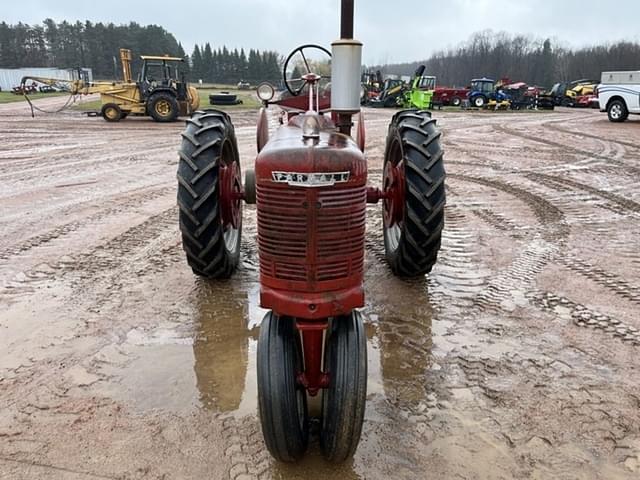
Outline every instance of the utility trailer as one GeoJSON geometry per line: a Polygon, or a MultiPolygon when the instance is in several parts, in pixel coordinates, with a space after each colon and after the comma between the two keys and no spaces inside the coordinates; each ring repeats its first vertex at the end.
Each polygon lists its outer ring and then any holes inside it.
{"type": "Polygon", "coordinates": [[[469,92],[469,88],[461,88],[441,86],[436,86],[433,95],[432,102],[434,106],[450,106],[459,107],[468,96],[469,92]]]}
{"type": "Polygon", "coordinates": [[[630,114],[640,114],[640,71],[618,71],[616,72],[603,72],[600,85],[596,88],[601,112],[607,112],[610,122],[625,122],[630,114]]]}

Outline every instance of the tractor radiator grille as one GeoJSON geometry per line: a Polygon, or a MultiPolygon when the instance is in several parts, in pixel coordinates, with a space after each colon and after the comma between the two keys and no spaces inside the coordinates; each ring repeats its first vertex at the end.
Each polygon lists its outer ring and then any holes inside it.
{"type": "Polygon", "coordinates": [[[258,222],[258,241],[261,273],[264,279],[305,282],[305,286],[297,285],[300,290],[317,290],[318,286],[313,283],[340,280],[362,275],[364,259],[364,240],[366,217],[366,191],[364,186],[356,187],[297,188],[286,185],[257,185],[258,222]]]}

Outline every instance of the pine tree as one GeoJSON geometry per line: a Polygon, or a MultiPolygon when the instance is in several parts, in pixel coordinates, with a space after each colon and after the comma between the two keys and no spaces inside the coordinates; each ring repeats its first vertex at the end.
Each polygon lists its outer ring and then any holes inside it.
{"type": "Polygon", "coordinates": [[[202,79],[204,82],[203,75],[203,61],[200,48],[196,43],[191,58],[191,79],[196,82],[202,79]]]}
{"type": "Polygon", "coordinates": [[[204,81],[208,82],[212,82],[216,81],[214,73],[214,66],[212,50],[210,44],[207,42],[204,47],[202,56],[203,64],[203,75],[204,81]]]}

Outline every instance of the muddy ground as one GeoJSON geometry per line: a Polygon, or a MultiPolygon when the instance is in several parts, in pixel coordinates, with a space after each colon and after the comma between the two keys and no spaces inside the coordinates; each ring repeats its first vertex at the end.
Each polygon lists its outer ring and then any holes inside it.
{"type": "MultiPolygon", "coordinates": [[[[177,227],[175,171],[181,123],[161,125],[139,118],[113,124],[75,114],[29,116],[24,105],[0,105],[0,478],[23,479],[387,479],[638,479],[640,473],[640,120],[613,125],[598,111],[561,109],[552,113],[435,112],[444,133],[448,179],[447,221],[440,261],[428,278],[410,282],[396,280],[384,263],[380,207],[371,207],[367,237],[365,317],[369,339],[368,401],[362,441],[353,460],[337,468],[322,461],[315,436],[305,461],[293,466],[274,463],[263,446],[256,413],[255,357],[257,334],[264,311],[259,308],[254,208],[245,208],[242,268],[229,282],[208,282],[195,277],[185,263],[177,227]]],[[[367,110],[371,182],[379,183],[386,127],[393,111],[367,110]]],[[[255,158],[255,111],[233,113],[244,166],[255,158]]]]}

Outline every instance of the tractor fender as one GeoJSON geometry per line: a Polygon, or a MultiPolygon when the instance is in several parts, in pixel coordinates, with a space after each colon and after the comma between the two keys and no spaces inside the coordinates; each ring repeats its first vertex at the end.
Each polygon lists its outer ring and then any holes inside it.
{"type": "Polygon", "coordinates": [[[174,96],[175,97],[177,97],[176,90],[168,86],[157,86],[148,92],[147,99],[149,98],[153,95],[159,92],[166,92],[174,96]]]}

